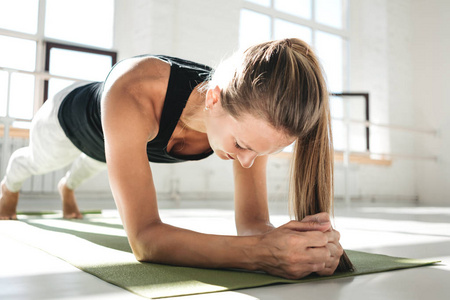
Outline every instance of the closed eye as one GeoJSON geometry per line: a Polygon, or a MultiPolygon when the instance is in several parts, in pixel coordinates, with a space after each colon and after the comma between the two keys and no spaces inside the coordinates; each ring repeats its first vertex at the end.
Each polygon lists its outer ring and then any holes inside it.
{"type": "Polygon", "coordinates": [[[235,142],[235,147],[238,149],[244,149],[244,148],[240,146],[237,142],[236,140],[235,142]]]}

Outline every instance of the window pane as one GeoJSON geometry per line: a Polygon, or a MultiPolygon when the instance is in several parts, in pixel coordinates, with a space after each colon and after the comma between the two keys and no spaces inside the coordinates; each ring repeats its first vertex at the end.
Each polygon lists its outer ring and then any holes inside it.
{"type": "Polygon", "coordinates": [[[49,37],[98,47],[111,48],[113,44],[113,28],[114,6],[114,0],[67,0],[63,1],[59,0],[47,0],[46,11],[45,36],[49,37]]]}
{"type": "Polygon", "coordinates": [[[286,21],[279,19],[275,19],[274,26],[274,39],[291,38],[295,37],[301,39],[307,43],[311,45],[312,36],[312,32],[311,28],[286,21]]]}
{"type": "Polygon", "coordinates": [[[344,109],[344,100],[342,97],[330,96],[330,111],[332,118],[340,118],[340,119],[344,118],[345,114],[344,109]]]}
{"type": "Polygon", "coordinates": [[[29,71],[35,71],[36,47],[36,42],[34,41],[4,36],[0,36],[0,66],[4,67],[24,70],[29,71]]]}
{"type": "MultiPolygon", "coordinates": [[[[350,143],[350,147],[352,151],[366,151],[367,143],[367,139],[366,126],[363,124],[351,123],[350,132],[351,139],[350,143]]],[[[346,101],[348,101],[349,109],[349,118],[352,120],[362,121],[366,121],[366,117],[365,98],[363,97],[347,97],[346,101]]]]}
{"type": "MultiPolygon", "coordinates": [[[[350,151],[362,152],[366,151],[366,131],[364,126],[360,124],[356,124],[350,123],[350,151]]],[[[332,127],[334,150],[346,151],[347,139],[346,124],[342,121],[332,120],[332,127]]]]}
{"type": "Polygon", "coordinates": [[[112,58],[110,56],[63,49],[53,48],[50,51],[50,63],[49,72],[53,75],[58,75],[94,81],[104,81],[112,66],[112,58]]]}
{"type": "Polygon", "coordinates": [[[362,121],[366,121],[366,116],[365,97],[344,96],[346,97],[334,96],[330,96],[330,104],[331,116],[335,118],[344,118],[345,114],[344,110],[346,109],[344,105],[346,101],[349,106],[349,118],[352,120],[362,121]]]}
{"type": "Polygon", "coordinates": [[[270,0],[246,0],[247,2],[251,2],[257,4],[268,7],[270,6],[270,0]]]}
{"type": "Polygon", "coordinates": [[[352,123],[350,126],[350,150],[353,151],[363,152],[366,151],[366,129],[365,125],[352,123]]]}
{"type": "Polygon", "coordinates": [[[34,87],[35,79],[33,75],[17,73],[13,73],[11,77],[11,94],[9,112],[10,116],[14,118],[30,119],[33,117],[34,101],[34,87]]]}
{"type": "Polygon", "coordinates": [[[361,97],[349,97],[348,96],[347,101],[349,101],[349,109],[350,119],[355,120],[362,121],[366,121],[366,117],[365,98],[361,97]]]}
{"type": "Polygon", "coordinates": [[[321,62],[323,65],[326,75],[328,83],[328,89],[333,92],[342,92],[343,86],[343,77],[344,73],[343,60],[344,40],[339,36],[327,33],[321,31],[317,31],[316,36],[315,47],[321,62]]]}
{"type": "Polygon", "coordinates": [[[343,28],[343,4],[342,0],[315,0],[315,20],[319,23],[321,23],[329,26],[334,27],[341,29],[343,28]]]}
{"type": "Polygon", "coordinates": [[[8,73],[3,71],[0,71],[0,116],[6,116],[6,108],[8,80],[8,73]]]}
{"type": "Polygon", "coordinates": [[[39,0],[0,0],[0,27],[5,29],[17,31],[31,34],[35,34],[37,31],[38,5],[39,0]]]}
{"type": "Polygon", "coordinates": [[[274,0],[274,5],[275,9],[280,11],[300,17],[307,19],[311,19],[311,0],[274,0]]]}
{"type": "Polygon", "coordinates": [[[245,48],[251,45],[264,41],[270,40],[271,29],[270,28],[270,23],[271,21],[269,16],[262,14],[250,10],[242,9],[240,17],[240,23],[239,44],[241,48],[245,48]]]}
{"type": "Polygon", "coordinates": [[[334,149],[343,151],[346,150],[346,136],[347,138],[345,124],[343,121],[332,120],[332,127],[333,141],[334,149]]]}
{"type": "Polygon", "coordinates": [[[70,85],[76,81],[73,81],[61,79],[51,78],[49,81],[48,97],[49,99],[51,98],[57,93],[70,85]]]}
{"type": "MultiPolygon", "coordinates": [[[[348,97],[330,96],[330,107],[332,118],[337,118],[341,119],[345,117],[345,104],[347,103],[349,110],[349,120],[365,121],[365,102],[363,97],[354,97],[346,96],[348,97]]],[[[362,152],[366,150],[366,128],[364,124],[350,123],[350,150],[355,151],[362,152]]],[[[346,132],[346,126],[344,121],[334,119],[332,122],[333,129],[334,147],[338,150],[345,150],[347,141],[346,140],[347,133],[346,132]]]]}

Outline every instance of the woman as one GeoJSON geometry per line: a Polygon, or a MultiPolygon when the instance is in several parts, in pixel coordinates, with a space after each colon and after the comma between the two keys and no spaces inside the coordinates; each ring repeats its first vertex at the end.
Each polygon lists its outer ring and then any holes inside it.
{"type": "Polygon", "coordinates": [[[31,133],[30,147],[13,154],[2,187],[3,194],[0,206],[0,215],[4,218],[14,218],[20,186],[27,176],[48,171],[69,163],[78,156],[74,165],[60,184],[66,217],[80,217],[72,191],[82,180],[104,168],[107,161],[111,189],[133,252],[138,260],[177,265],[213,268],[239,268],[263,271],[288,278],[300,278],[314,272],[320,275],[331,275],[336,269],[344,252],[339,243],[339,233],[331,227],[328,213],[331,209],[333,190],[333,153],[327,92],[319,62],[306,43],[297,39],[285,39],[256,45],[222,63],[209,79],[211,69],[206,66],[167,56],[142,56],[123,61],[115,66],[104,83],[79,84],[64,91],[43,107],[36,117],[31,133]],[[237,236],[219,236],[202,234],[164,224],[159,217],[155,189],[148,161],[161,162],[175,162],[205,158],[213,153],[225,160],[233,160],[235,183],[235,200],[237,236]],[[296,141],[292,168],[291,199],[297,219],[275,229],[270,222],[267,204],[266,179],[267,156],[277,152],[296,141]],[[43,137],[45,131],[51,131],[53,136],[43,137]],[[47,152],[41,159],[37,153],[47,152]]]}

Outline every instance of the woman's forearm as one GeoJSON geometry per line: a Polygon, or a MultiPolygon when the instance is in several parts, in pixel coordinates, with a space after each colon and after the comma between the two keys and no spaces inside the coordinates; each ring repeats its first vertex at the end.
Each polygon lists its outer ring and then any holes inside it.
{"type": "Polygon", "coordinates": [[[260,256],[257,245],[259,237],[255,236],[240,237],[234,236],[224,236],[204,234],[176,227],[162,223],[153,224],[140,232],[134,239],[130,237],[130,243],[136,257],[139,261],[143,261],[174,265],[211,268],[240,268],[250,270],[254,270],[258,269],[257,261],[260,256]]]}
{"type": "Polygon", "coordinates": [[[134,253],[137,259],[141,261],[183,266],[210,268],[235,268],[251,270],[261,270],[271,274],[291,279],[298,279],[315,272],[321,272],[328,267],[332,266],[340,256],[340,249],[336,247],[328,247],[327,244],[337,242],[340,236],[335,232],[328,231],[331,223],[304,222],[292,221],[284,225],[259,235],[245,236],[224,236],[203,234],[171,226],[160,222],[152,224],[135,235],[128,231],[128,236],[134,253]]]}

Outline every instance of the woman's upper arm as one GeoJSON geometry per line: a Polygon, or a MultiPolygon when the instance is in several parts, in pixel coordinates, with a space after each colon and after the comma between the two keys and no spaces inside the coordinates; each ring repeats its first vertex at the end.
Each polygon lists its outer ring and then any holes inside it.
{"type": "Polygon", "coordinates": [[[235,186],[235,216],[238,233],[242,233],[260,229],[264,230],[266,224],[270,227],[269,215],[267,199],[266,169],[268,157],[266,156],[258,156],[251,168],[243,168],[238,161],[234,161],[233,163],[235,186]]]}
{"type": "Polygon", "coordinates": [[[115,200],[125,228],[132,244],[133,237],[137,236],[142,229],[154,222],[160,222],[157,206],[155,189],[146,151],[147,142],[156,136],[159,126],[151,97],[141,85],[158,85],[161,80],[149,78],[142,80],[136,76],[132,66],[129,70],[121,70],[109,77],[106,83],[102,101],[102,120],[105,142],[105,151],[111,188],[115,200]]]}

